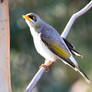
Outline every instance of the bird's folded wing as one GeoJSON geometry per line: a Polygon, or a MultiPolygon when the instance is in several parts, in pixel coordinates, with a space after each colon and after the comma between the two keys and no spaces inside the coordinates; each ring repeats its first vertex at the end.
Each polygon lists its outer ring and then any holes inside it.
{"type": "Polygon", "coordinates": [[[55,43],[54,42],[56,41],[51,42],[53,41],[51,41],[41,35],[41,39],[48,48],[49,49],[56,55],[60,58],[64,60],[64,64],[65,63],[72,67],[73,68],[75,68],[75,64],[72,62],[71,61],[69,58],[70,57],[68,53],[61,47],[57,44],[55,43]]]}
{"type": "Polygon", "coordinates": [[[70,42],[63,38],[63,39],[70,51],[74,56],[83,57],[79,52],[75,50],[75,48],[70,42]]]}
{"type": "Polygon", "coordinates": [[[81,68],[73,63],[74,62],[70,60],[69,57],[70,57],[68,53],[61,47],[57,44],[56,45],[55,41],[50,41],[50,39],[48,39],[41,35],[41,39],[48,48],[55,54],[60,58],[64,61],[63,62],[67,64],[74,69],[74,70],[79,72],[85,79],[88,83],[90,82],[89,78],[87,76],[82,70],[81,68]]]}

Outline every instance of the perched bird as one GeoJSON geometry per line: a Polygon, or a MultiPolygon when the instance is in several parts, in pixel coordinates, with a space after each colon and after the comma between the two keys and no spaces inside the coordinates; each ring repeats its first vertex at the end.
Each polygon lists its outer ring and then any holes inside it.
{"type": "Polygon", "coordinates": [[[23,15],[23,17],[28,25],[30,29],[31,34],[32,34],[35,47],[38,53],[45,58],[45,59],[48,63],[48,65],[42,64],[41,67],[46,67],[48,69],[49,66],[58,59],[62,60],[64,63],[68,65],[76,71],[77,71],[84,77],[87,82],[90,82],[87,76],[82,70],[79,66],[77,62],[73,56],[73,55],[81,57],[83,55],[81,55],[77,52],[72,44],[65,39],[61,37],[59,33],[50,25],[44,22],[37,14],[33,13],[28,13],[30,14],[23,15]]]}

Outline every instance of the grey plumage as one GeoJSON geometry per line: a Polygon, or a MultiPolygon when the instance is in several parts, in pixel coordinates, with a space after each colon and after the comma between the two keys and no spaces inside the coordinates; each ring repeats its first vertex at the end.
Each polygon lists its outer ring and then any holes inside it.
{"type": "Polygon", "coordinates": [[[41,25],[41,29],[37,29],[39,30],[37,32],[41,33],[41,36],[43,39],[48,41],[54,43],[62,48],[70,55],[69,51],[64,41],[63,40],[63,39],[60,35],[56,30],[56,29],[53,28],[53,27],[41,20],[43,22],[39,25],[41,25]],[[48,26],[48,27],[47,28],[47,26],[48,26]]]}

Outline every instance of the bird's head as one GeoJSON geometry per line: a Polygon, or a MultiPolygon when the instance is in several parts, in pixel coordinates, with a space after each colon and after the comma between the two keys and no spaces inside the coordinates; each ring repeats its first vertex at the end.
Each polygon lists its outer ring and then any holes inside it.
{"type": "Polygon", "coordinates": [[[38,15],[34,13],[28,13],[30,14],[23,15],[23,17],[27,23],[30,28],[35,28],[37,30],[39,26],[40,19],[38,15]]]}

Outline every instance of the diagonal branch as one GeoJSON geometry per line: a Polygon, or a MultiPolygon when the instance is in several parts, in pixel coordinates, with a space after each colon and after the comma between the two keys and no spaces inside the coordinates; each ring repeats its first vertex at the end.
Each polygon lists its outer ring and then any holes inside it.
{"type": "Polygon", "coordinates": [[[45,67],[41,67],[33,78],[32,80],[27,87],[25,92],[31,92],[35,85],[36,85],[40,78],[46,70],[46,68],[45,67]]]}
{"type": "MultiPolygon", "coordinates": [[[[46,70],[46,68],[45,67],[41,67],[35,75],[32,80],[27,87],[25,91],[26,92],[31,92],[32,90],[35,86],[43,74],[46,70]]],[[[48,61],[44,61],[46,62],[43,64],[48,65],[48,61]]]]}
{"type": "MultiPolygon", "coordinates": [[[[79,17],[87,12],[92,6],[92,1],[90,1],[85,7],[78,12],[72,15],[72,16],[66,26],[62,34],[61,33],[61,37],[66,38],[75,20],[79,17]]],[[[25,91],[26,92],[31,92],[32,90],[35,86],[43,74],[46,70],[46,68],[42,67],[42,69],[41,67],[33,78],[32,80],[27,87],[25,91]]],[[[46,66],[48,63],[45,62],[46,66]]]]}
{"type": "Polygon", "coordinates": [[[61,37],[66,38],[72,26],[77,18],[84,14],[91,8],[92,8],[92,1],[90,1],[85,7],[76,13],[72,15],[72,16],[66,26],[64,30],[61,35],[61,37]]]}

